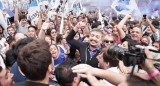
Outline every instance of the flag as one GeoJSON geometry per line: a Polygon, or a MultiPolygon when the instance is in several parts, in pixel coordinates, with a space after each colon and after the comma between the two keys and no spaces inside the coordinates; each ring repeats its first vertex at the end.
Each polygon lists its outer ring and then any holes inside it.
{"type": "Polygon", "coordinates": [[[100,21],[102,26],[103,29],[105,25],[104,24],[103,18],[101,14],[100,9],[99,10],[98,17],[98,21],[100,21]]]}
{"type": "Polygon", "coordinates": [[[6,8],[7,14],[11,17],[15,16],[14,15],[14,13],[10,10],[6,8]]]}
{"type": "Polygon", "coordinates": [[[38,1],[36,0],[31,0],[31,4],[28,6],[33,7],[38,6],[38,1]]]}
{"type": "Polygon", "coordinates": [[[36,21],[37,21],[39,14],[40,9],[38,5],[38,1],[36,0],[31,0],[31,4],[29,5],[28,14],[28,18],[30,18],[32,26],[33,24],[34,26],[36,21]]]}
{"type": "Polygon", "coordinates": [[[0,2],[0,10],[3,10],[4,8],[4,7],[1,1],[0,2]]]}
{"type": "Polygon", "coordinates": [[[63,18],[63,14],[62,12],[61,21],[60,30],[60,34],[63,34],[63,24],[64,26],[63,22],[64,22],[63,18]]]}
{"type": "Polygon", "coordinates": [[[111,6],[113,10],[114,9],[118,15],[121,14],[125,15],[131,13],[133,14],[134,18],[138,18],[137,19],[141,16],[141,14],[135,0],[114,0],[111,6]]]}

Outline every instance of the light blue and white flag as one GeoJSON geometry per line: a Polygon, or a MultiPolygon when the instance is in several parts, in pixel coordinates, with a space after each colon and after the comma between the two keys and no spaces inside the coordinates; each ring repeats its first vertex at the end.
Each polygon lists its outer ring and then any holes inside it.
{"type": "Polygon", "coordinates": [[[0,2],[0,10],[3,10],[4,8],[4,7],[1,1],[0,2]]]}
{"type": "Polygon", "coordinates": [[[142,15],[141,14],[139,10],[135,0],[114,0],[111,6],[113,10],[114,9],[118,15],[121,14],[125,15],[131,13],[132,13],[134,17],[138,17],[142,15]]]}
{"type": "Polygon", "coordinates": [[[31,0],[31,3],[29,6],[28,13],[28,18],[30,18],[32,25],[36,25],[35,24],[38,18],[40,9],[38,5],[38,1],[36,0],[32,0],[34,1],[31,0]]]}
{"type": "Polygon", "coordinates": [[[132,13],[132,11],[138,8],[136,3],[135,0],[114,0],[111,6],[117,13],[118,14],[122,14],[126,15],[127,14],[132,13]]]}
{"type": "Polygon", "coordinates": [[[38,6],[38,1],[36,0],[31,0],[31,4],[30,2],[29,7],[34,7],[38,6]]]}
{"type": "Polygon", "coordinates": [[[102,16],[101,13],[100,9],[99,8],[98,17],[98,21],[100,21],[102,26],[103,29],[105,25],[104,26],[104,21],[102,16]]]}

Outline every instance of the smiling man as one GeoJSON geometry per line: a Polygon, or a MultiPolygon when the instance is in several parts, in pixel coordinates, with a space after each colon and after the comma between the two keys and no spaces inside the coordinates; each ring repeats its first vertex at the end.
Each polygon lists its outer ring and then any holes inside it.
{"type": "Polygon", "coordinates": [[[100,49],[104,47],[101,45],[103,36],[103,32],[102,31],[98,29],[94,29],[90,32],[89,37],[89,42],[87,42],[83,43],[73,39],[77,32],[79,28],[85,28],[85,25],[82,23],[78,23],[75,27],[70,33],[67,38],[67,42],[73,47],[74,47],[79,50],[80,54],[80,58],[82,63],[88,64],[94,67],[98,67],[98,62],[97,58],[96,58],[98,54],[100,49]]]}
{"type": "MultiPolygon", "coordinates": [[[[123,28],[123,27],[127,20],[131,18],[132,16],[132,14],[127,14],[120,22],[117,27],[118,32],[122,41],[122,42],[130,40],[130,37],[129,39],[126,35],[128,34],[125,34],[125,33],[122,28],[123,28]]],[[[142,30],[140,26],[136,26],[134,27],[132,28],[134,29],[131,29],[131,40],[133,40],[137,42],[138,43],[142,42],[141,41],[142,35],[142,30]]]]}

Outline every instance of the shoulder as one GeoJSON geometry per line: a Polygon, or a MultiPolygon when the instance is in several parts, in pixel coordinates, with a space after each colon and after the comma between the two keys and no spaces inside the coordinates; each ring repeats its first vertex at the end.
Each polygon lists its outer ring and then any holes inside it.
{"type": "Polygon", "coordinates": [[[28,86],[26,84],[28,83],[25,82],[18,82],[20,83],[16,83],[10,86],[28,86]]]}

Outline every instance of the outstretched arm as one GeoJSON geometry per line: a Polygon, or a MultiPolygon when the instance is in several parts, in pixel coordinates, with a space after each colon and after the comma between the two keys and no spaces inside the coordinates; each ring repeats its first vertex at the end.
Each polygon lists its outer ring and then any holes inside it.
{"type": "Polygon", "coordinates": [[[117,29],[121,39],[123,39],[126,35],[124,31],[122,29],[124,25],[129,18],[131,18],[132,14],[127,14],[120,22],[117,27],[117,29]]]}
{"type": "Polygon", "coordinates": [[[75,66],[72,68],[73,72],[79,73],[92,74],[94,76],[96,76],[104,79],[115,85],[117,85],[123,81],[127,80],[126,79],[126,77],[118,73],[107,70],[100,69],[96,68],[94,68],[86,64],[81,64],[76,66],[75,66]]]}

